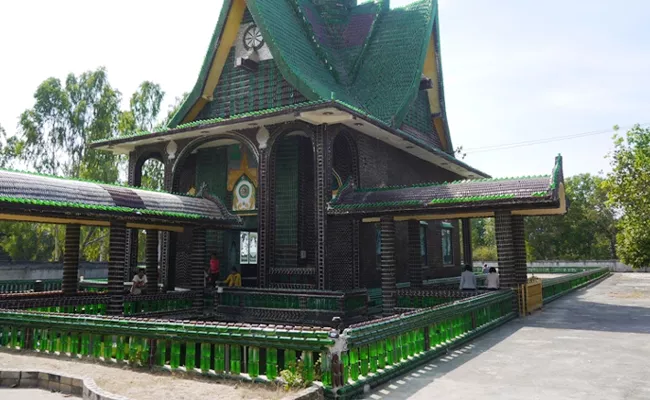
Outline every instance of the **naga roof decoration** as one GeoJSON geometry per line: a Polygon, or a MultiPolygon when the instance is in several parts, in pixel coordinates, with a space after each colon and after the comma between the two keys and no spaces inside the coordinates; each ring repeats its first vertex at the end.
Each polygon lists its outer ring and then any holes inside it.
{"type": "Polygon", "coordinates": [[[561,214],[566,211],[566,201],[563,185],[562,158],[557,155],[552,175],[494,179],[466,180],[442,183],[422,184],[411,186],[367,188],[356,188],[351,183],[340,190],[337,196],[329,203],[329,213],[335,215],[366,215],[393,214],[397,215],[416,214],[433,214],[437,213],[456,214],[468,209],[476,210],[483,206],[489,207],[491,213],[494,209],[527,210],[535,210],[520,213],[526,215],[561,214]]]}
{"type": "Polygon", "coordinates": [[[134,188],[130,187],[67,179],[56,177],[29,173],[0,170],[0,219],[20,219],[9,217],[19,215],[28,216],[36,221],[40,217],[46,217],[67,219],[82,218],[86,220],[107,220],[114,219],[138,222],[176,225],[213,224],[217,226],[236,226],[240,224],[240,219],[228,212],[218,199],[180,195],[134,188]]]}

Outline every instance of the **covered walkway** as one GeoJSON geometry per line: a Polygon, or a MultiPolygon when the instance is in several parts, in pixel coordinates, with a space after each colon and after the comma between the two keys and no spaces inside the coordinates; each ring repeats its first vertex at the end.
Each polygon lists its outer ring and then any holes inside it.
{"type": "Polygon", "coordinates": [[[448,357],[435,360],[421,368],[375,389],[363,398],[369,399],[437,399],[446,400],[480,398],[485,400],[498,399],[605,399],[610,400],[623,399],[638,400],[650,398],[650,388],[647,384],[647,368],[650,352],[650,274],[630,274],[616,274],[594,286],[567,295],[546,306],[543,311],[524,319],[517,319],[487,334],[463,348],[450,353],[448,357]]]}

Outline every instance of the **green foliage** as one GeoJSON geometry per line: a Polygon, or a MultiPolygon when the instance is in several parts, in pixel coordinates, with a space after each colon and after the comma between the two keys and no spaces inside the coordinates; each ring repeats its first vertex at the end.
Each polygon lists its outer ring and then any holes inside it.
{"type": "MultiPolygon", "coordinates": [[[[92,150],[87,143],[129,134],[154,127],[159,115],[164,94],[159,85],[146,80],[130,98],[129,111],[120,111],[121,93],[110,85],[105,69],[100,68],[79,75],[69,74],[63,82],[56,78],[48,78],[39,85],[34,95],[34,105],[20,115],[18,135],[7,138],[6,132],[0,126],[0,167],[27,169],[35,172],[71,178],[98,181],[111,184],[118,183],[120,170],[125,166],[124,159],[108,152],[92,150]]],[[[20,223],[1,223],[0,228],[0,244],[14,260],[27,261],[56,261],[62,259],[62,246],[65,230],[63,226],[20,223]]],[[[81,256],[87,260],[100,260],[107,258],[108,240],[107,230],[97,227],[81,227],[81,256]]],[[[162,163],[152,161],[144,166],[142,184],[146,188],[161,189],[164,177],[162,163]]]]}
{"type": "Polygon", "coordinates": [[[650,233],[648,233],[647,222],[650,217],[650,129],[636,125],[624,135],[617,134],[614,138],[614,150],[609,156],[612,166],[612,170],[603,186],[608,193],[609,203],[623,214],[618,225],[620,231],[617,236],[618,254],[623,262],[636,268],[650,265],[650,233]]]}
{"type": "Polygon", "coordinates": [[[54,252],[55,246],[54,229],[53,225],[29,223],[0,221],[0,236],[0,245],[10,256],[15,261],[45,261],[50,260],[54,252]]]}
{"type": "MultiPolygon", "coordinates": [[[[305,380],[305,369],[303,360],[299,360],[298,362],[289,362],[289,369],[287,369],[280,371],[280,377],[284,383],[285,390],[309,387],[313,382],[305,380]],[[291,368],[296,371],[292,373],[291,368]]],[[[319,358],[314,364],[314,380],[319,382],[322,378],[321,365],[321,361],[319,358]]]]}
{"type": "Polygon", "coordinates": [[[588,174],[581,174],[565,179],[565,186],[566,194],[570,204],[567,214],[563,216],[543,217],[526,217],[527,250],[530,261],[555,259],[572,260],[585,260],[612,259],[616,258],[615,238],[616,234],[616,220],[614,211],[607,203],[607,196],[603,187],[604,177],[588,174]]]}
{"type": "Polygon", "coordinates": [[[496,246],[480,246],[472,250],[473,260],[478,261],[497,261],[498,259],[496,246]]]}
{"type": "MultiPolygon", "coordinates": [[[[585,260],[612,259],[616,258],[616,219],[614,210],[607,202],[607,192],[603,185],[604,178],[589,174],[582,174],[565,179],[565,190],[570,206],[566,215],[560,216],[526,217],[525,221],[527,257],[529,261],[542,260],[585,260]]],[[[473,257],[475,261],[493,261],[497,260],[494,224],[494,218],[472,219],[472,235],[473,257]]]]}

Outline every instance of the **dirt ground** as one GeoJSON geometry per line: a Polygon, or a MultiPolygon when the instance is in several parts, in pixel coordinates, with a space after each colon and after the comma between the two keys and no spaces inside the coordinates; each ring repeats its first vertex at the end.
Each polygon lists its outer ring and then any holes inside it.
{"type": "Polygon", "coordinates": [[[260,384],[251,384],[233,381],[218,381],[203,377],[174,376],[167,373],[150,373],[131,370],[126,367],[109,366],[85,361],[74,361],[68,359],[35,354],[17,353],[6,351],[0,351],[0,369],[7,368],[29,370],[59,371],[80,377],[87,376],[92,377],[99,387],[114,394],[128,397],[133,400],[160,400],[164,399],[187,400],[207,399],[250,400],[273,400],[280,399],[287,394],[284,390],[260,384]]]}

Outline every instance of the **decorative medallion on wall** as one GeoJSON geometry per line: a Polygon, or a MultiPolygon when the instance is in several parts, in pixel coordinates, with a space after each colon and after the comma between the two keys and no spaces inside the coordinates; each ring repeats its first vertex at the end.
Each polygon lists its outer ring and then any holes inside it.
{"type": "Polygon", "coordinates": [[[255,201],[255,187],[246,176],[242,176],[241,178],[235,187],[233,193],[233,211],[246,211],[255,210],[256,206],[255,201]]]}
{"type": "Polygon", "coordinates": [[[233,193],[233,202],[232,207],[233,211],[250,211],[256,209],[257,170],[256,166],[250,166],[248,159],[248,149],[244,147],[240,147],[239,153],[241,158],[237,169],[229,169],[228,176],[227,189],[233,193]]]}
{"type": "Polygon", "coordinates": [[[250,24],[244,32],[242,40],[244,46],[246,50],[259,50],[264,44],[264,40],[261,32],[256,24],[250,24]]]}
{"type": "Polygon", "coordinates": [[[269,49],[264,39],[261,31],[257,25],[253,23],[245,23],[240,26],[237,39],[235,42],[235,66],[242,66],[243,62],[252,61],[257,64],[262,61],[269,60],[273,58],[269,49]]]}

